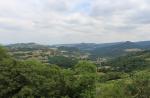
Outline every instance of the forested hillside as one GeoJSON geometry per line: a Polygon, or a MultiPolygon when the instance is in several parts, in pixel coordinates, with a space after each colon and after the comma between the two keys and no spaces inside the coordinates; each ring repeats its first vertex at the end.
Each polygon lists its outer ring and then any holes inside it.
{"type": "Polygon", "coordinates": [[[0,98],[149,98],[150,96],[150,51],[144,51],[134,52],[127,55],[114,58],[100,64],[98,64],[93,61],[87,60],[89,61],[78,60],[70,58],[59,56],[55,56],[49,59],[49,64],[42,63],[39,61],[31,59],[27,60],[19,60],[12,58],[4,47],[0,47],[0,98]]]}
{"type": "Polygon", "coordinates": [[[149,98],[150,96],[150,92],[149,94],[150,88],[150,51],[144,51],[142,52],[138,52],[129,54],[129,55],[118,57],[104,63],[100,66],[98,67],[97,82],[97,94],[97,98],[149,98]]]}
{"type": "Polygon", "coordinates": [[[13,58],[9,56],[4,48],[0,47],[0,98],[95,98],[95,91],[96,93],[95,85],[95,81],[96,67],[91,62],[81,61],[77,64],[71,69],[65,69],[61,68],[56,65],[48,65],[40,63],[41,62],[31,60],[27,61],[22,61],[14,60],[13,58]]]}
{"type": "Polygon", "coordinates": [[[69,44],[55,45],[50,47],[61,47],[72,50],[72,49],[75,50],[75,49],[79,51],[89,52],[91,54],[90,58],[94,58],[95,59],[97,57],[117,57],[128,54],[128,53],[133,52],[141,51],[145,50],[150,49],[150,41],[141,41],[137,42],[126,41],[124,42],[105,43],[98,44],[94,43],[85,43],[73,44],[69,44]]]}

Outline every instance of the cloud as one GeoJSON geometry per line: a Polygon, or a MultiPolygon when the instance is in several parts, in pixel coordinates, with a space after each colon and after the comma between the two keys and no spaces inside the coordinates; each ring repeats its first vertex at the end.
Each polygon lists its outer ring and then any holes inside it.
{"type": "Polygon", "coordinates": [[[27,42],[32,42],[32,41],[44,44],[72,43],[83,42],[94,42],[98,43],[107,42],[118,41],[129,40],[133,41],[142,40],[150,40],[150,28],[149,30],[150,22],[150,0],[56,0],[42,0],[44,1],[38,0],[0,0],[0,43],[4,43],[27,42]]]}

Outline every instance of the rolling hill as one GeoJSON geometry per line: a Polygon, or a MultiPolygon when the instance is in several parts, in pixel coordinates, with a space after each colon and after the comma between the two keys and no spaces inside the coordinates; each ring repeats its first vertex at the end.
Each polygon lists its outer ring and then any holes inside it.
{"type": "Polygon", "coordinates": [[[13,50],[23,50],[21,51],[26,50],[35,50],[44,49],[48,49],[49,47],[48,46],[35,43],[15,43],[17,44],[12,44],[5,46],[7,48],[13,50]]]}
{"type": "Polygon", "coordinates": [[[91,54],[93,54],[95,56],[103,56],[101,57],[106,56],[118,56],[125,53],[126,48],[127,49],[139,48],[141,47],[137,44],[132,42],[127,41],[127,42],[117,44],[105,47],[103,47],[97,48],[91,51],[90,50],[91,54]]]}
{"type": "Polygon", "coordinates": [[[150,49],[150,41],[143,41],[135,42],[125,41],[127,42],[122,42],[106,43],[99,44],[93,43],[83,43],[71,44],[67,44],[51,45],[42,45],[34,43],[20,43],[8,45],[6,47],[10,49],[26,50],[29,49],[40,49],[55,48],[62,49],[63,46],[63,49],[68,50],[72,50],[88,52],[90,53],[92,57],[115,57],[126,54],[129,52],[134,52],[144,50],[150,49]]]}

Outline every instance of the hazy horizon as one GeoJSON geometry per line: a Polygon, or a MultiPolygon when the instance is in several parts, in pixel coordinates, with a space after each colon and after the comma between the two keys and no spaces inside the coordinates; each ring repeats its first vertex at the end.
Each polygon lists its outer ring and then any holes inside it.
{"type": "Polygon", "coordinates": [[[5,45],[3,46],[7,45],[20,44],[26,44],[33,43],[41,45],[51,45],[49,46],[58,45],[63,45],[76,44],[103,44],[116,43],[120,43],[131,42],[135,43],[133,42],[137,43],[135,42],[148,42],[146,41],[150,42],[150,40],[145,40],[135,41],[131,41],[127,40],[125,41],[121,41],[107,42],[98,43],[94,42],[84,42],[70,43],[62,43],[50,44],[46,44],[35,42],[23,42],[9,43],[6,44],[0,43],[0,45],[5,45]]]}
{"type": "Polygon", "coordinates": [[[0,7],[0,44],[5,44],[24,43],[33,42],[47,45],[60,44],[83,43],[109,43],[114,42],[133,41],[139,41],[150,40],[150,27],[149,29],[150,23],[150,0],[91,0],[5,0],[1,0],[0,7]]]}

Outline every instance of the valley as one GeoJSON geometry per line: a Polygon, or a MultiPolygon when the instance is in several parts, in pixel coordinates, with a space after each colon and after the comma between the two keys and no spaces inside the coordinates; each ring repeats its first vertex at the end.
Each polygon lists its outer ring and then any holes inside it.
{"type": "Polygon", "coordinates": [[[149,98],[150,82],[150,42],[147,41],[143,42],[133,42],[128,41],[124,42],[110,43],[103,44],[85,43],[65,45],[42,45],[34,43],[23,43],[13,44],[5,46],[5,49],[1,47],[0,50],[0,66],[1,71],[0,74],[1,86],[0,90],[4,91],[0,93],[0,97],[4,98],[8,98],[12,96],[15,98],[20,98],[20,96],[27,96],[30,98],[38,98],[34,96],[39,96],[39,98],[44,98],[50,97],[57,98],[149,98]],[[5,80],[9,85],[4,84],[5,80]],[[8,86],[11,89],[4,88],[8,86]],[[40,95],[36,94],[40,91],[40,95]],[[65,92],[61,93],[62,89],[65,92]],[[20,88],[16,87],[17,84],[20,88]],[[16,92],[19,88],[20,90],[16,92]],[[13,93],[15,90],[15,95],[13,93]]]}

